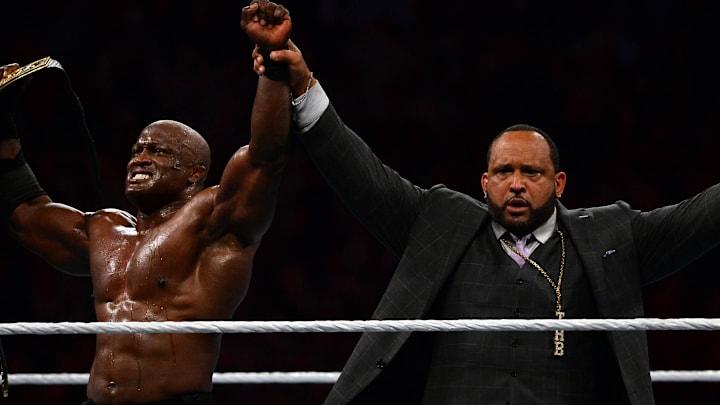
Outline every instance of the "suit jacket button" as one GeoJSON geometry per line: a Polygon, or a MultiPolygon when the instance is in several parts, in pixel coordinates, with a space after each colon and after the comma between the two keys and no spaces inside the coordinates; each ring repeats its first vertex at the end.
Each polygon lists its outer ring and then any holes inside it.
{"type": "Polygon", "coordinates": [[[385,365],[386,365],[384,361],[382,360],[378,360],[376,364],[376,367],[379,369],[384,369],[385,365]]]}

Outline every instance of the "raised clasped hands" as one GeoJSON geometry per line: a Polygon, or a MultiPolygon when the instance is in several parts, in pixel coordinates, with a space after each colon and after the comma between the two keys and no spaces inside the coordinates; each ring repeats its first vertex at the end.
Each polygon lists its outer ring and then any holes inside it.
{"type": "Polygon", "coordinates": [[[291,28],[291,21],[289,12],[284,6],[265,0],[253,0],[250,5],[243,8],[241,26],[248,36],[256,45],[252,53],[254,71],[261,76],[265,71],[265,57],[261,54],[261,50],[274,51],[264,55],[272,56],[275,61],[289,64],[290,85],[292,94],[298,96],[304,93],[312,79],[310,71],[304,60],[300,51],[290,38],[291,28]]]}
{"type": "Polygon", "coordinates": [[[291,27],[291,21],[289,12],[284,6],[265,0],[253,0],[250,4],[242,9],[241,27],[245,32],[251,41],[255,43],[260,48],[269,50],[282,49],[286,48],[290,37],[291,27]]]}

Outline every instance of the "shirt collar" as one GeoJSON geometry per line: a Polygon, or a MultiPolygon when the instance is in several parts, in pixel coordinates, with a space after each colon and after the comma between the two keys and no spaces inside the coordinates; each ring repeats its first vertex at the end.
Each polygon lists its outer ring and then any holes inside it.
{"type": "MultiPolygon", "coordinates": [[[[539,242],[543,244],[550,238],[556,229],[557,225],[557,209],[554,210],[550,218],[544,223],[533,231],[532,233],[535,239],[539,242]]],[[[492,229],[496,238],[499,239],[508,231],[500,224],[493,220],[491,223],[492,229]]]]}

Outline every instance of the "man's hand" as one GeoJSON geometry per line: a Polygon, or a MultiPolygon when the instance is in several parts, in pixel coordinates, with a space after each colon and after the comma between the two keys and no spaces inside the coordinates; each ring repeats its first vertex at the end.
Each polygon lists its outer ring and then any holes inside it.
{"type": "MultiPolygon", "coordinates": [[[[13,116],[14,111],[22,90],[23,84],[14,84],[10,88],[6,88],[0,95],[0,143],[0,159],[13,158],[17,153],[19,149],[19,144],[6,145],[5,139],[17,137],[16,128],[13,116]]],[[[19,64],[13,63],[0,66],[0,81],[2,81],[19,69],[19,64]]]]}
{"type": "Polygon", "coordinates": [[[252,41],[260,48],[270,50],[286,48],[290,37],[291,27],[291,21],[289,12],[284,6],[265,0],[253,0],[250,5],[243,8],[242,12],[241,27],[252,41]]]}
{"type": "MultiPolygon", "coordinates": [[[[311,78],[311,73],[305,61],[299,48],[294,44],[292,40],[287,40],[287,49],[275,50],[269,53],[273,61],[287,63],[289,70],[289,78],[291,93],[296,97],[302,95],[308,87],[314,85],[315,80],[311,78]]],[[[266,62],[257,45],[252,53],[253,61],[253,69],[259,75],[265,74],[265,68],[264,63],[266,62]]]]}
{"type": "Polygon", "coordinates": [[[19,69],[19,64],[17,63],[11,63],[13,64],[9,64],[0,66],[0,79],[4,79],[14,72],[18,69],[19,69]]]}

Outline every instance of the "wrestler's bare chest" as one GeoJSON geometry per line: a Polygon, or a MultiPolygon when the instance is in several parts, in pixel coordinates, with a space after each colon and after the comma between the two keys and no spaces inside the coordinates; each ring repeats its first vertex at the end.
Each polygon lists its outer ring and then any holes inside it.
{"type": "Polygon", "coordinates": [[[96,314],[99,320],[111,321],[134,320],[170,320],[226,318],[232,314],[243,298],[250,280],[254,247],[248,248],[241,247],[233,236],[226,235],[216,240],[210,241],[202,234],[204,225],[179,215],[158,225],[139,231],[133,216],[103,212],[93,216],[88,222],[90,265],[96,314]]]}
{"type": "Polygon", "coordinates": [[[110,215],[93,218],[90,224],[90,262],[95,296],[108,301],[117,300],[119,296],[126,296],[134,300],[140,300],[148,296],[154,298],[177,289],[197,268],[200,252],[196,235],[192,235],[187,225],[177,221],[168,221],[143,232],[137,230],[134,223],[110,215]]]}

